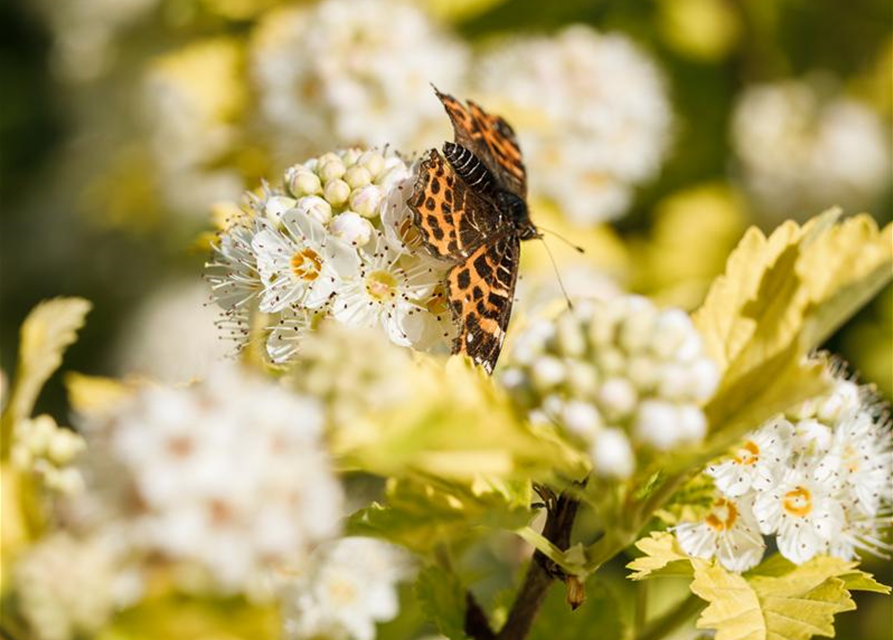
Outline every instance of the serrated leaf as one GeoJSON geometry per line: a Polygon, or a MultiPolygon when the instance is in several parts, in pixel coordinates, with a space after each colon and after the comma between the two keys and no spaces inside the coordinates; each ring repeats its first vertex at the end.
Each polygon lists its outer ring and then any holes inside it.
{"type": "Polygon", "coordinates": [[[893,248],[890,225],[881,232],[870,216],[863,214],[837,224],[840,211],[832,209],[801,227],[790,221],[777,228],[768,238],[755,228],[750,229],[729,258],[725,274],[716,280],[702,306],[694,315],[694,321],[705,340],[705,348],[723,372],[723,388],[733,387],[742,379],[758,372],[769,362],[798,358],[816,346],[874,295],[893,277],[893,248]]]}
{"type": "Polygon", "coordinates": [[[634,572],[627,577],[632,580],[641,580],[656,577],[688,577],[692,575],[691,559],[680,547],[674,535],[667,532],[653,532],[650,536],[642,539],[635,543],[636,548],[644,554],[627,564],[627,568],[634,572]]]}
{"type": "Polygon", "coordinates": [[[464,628],[466,609],[466,592],[457,576],[439,567],[432,566],[424,569],[419,573],[416,583],[416,595],[421,608],[427,619],[435,624],[439,632],[451,640],[467,640],[464,628]]]}
{"type": "Polygon", "coordinates": [[[77,331],[83,326],[86,315],[93,305],[85,299],[72,297],[51,299],[40,303],[29,313],[20,330],[19,356],[15,382],[11,398],[4,417],[10,424],[30,416],[38,395],[47,380],[61,365],[63,353],[77,338],[77,331]]]}
{"type": "Polygon", "coordinates": [[[860,570],[856,570],[851,573],[842,575],[841,578],[844,582],[846,587],[850,592],[855,591],[867,591],[880,593],[888,596],[891,592],[891,587],[878,582],[874,578],[872,574],[860,570]]]}
{"type": "Polygon", "coordinates": [[[691,585],[692,592],[710,603],[699,618],[697,627],[716,630],[716,640],[806,640],[817,635],[834,637],[833,621],[836,614],[854,609],[855,605],[849,594],[844,577],[852,575],[855,563],[829,557],[819,557],[798,566],[783,560],[770,559],[745,576],[729,572],[717,564],[695,559],[692,563],[695,577],[691,585]]]}

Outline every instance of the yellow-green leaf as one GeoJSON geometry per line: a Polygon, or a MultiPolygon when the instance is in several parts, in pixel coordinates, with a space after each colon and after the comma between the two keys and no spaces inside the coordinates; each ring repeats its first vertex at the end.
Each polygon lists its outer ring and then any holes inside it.
{"type": "Polygon", "coordinates": [[[644,555],[630,562],[626,567],[634,572],[627,577],[633,580],[641,580],[656,577],[680,576],[685,577],[691,576],[692,572],[691,561],[689,557],[680,547],[674,535],[667,532],[653,532],[650,536],[639,540],[635,545],[644,555]]]}
{"type": "Polygon", "coordinates": [[[31,311],[21,328],[18,366],[12,394],[6,413],[4,422],[11,424],[29,416],[39,393],[45,383],[61,364],[63,352],[77,339],[76,333],[83,326],[86,315],[92,307],[91,303],[81,298],[55,298],[41,303],[31,311]]]}
{"type": "Polygon", "coordinates": [[[102,413],[110,409],[132,394],[133,387],[124,382],[116,379],[98,376],[90,376],[74,372],[70,372],[64,376],[65,385],[68,392],[69,402],[73,410],[82,414],[91,414],[102,413]]]}
{"type": "Polygon", "coordinates": [[[849,594],[844,576],[852,576],[855,563],[828,557],[818,557],[799,566],[783,561],[769,560],[746,576],[728,572],[719,565],[701,560],[692,560],[695,578],[691,585],[691,591],[709,603],[697,623],[698,628],[716,629],[716,640],[807,640],[816,635],[834,637],[833,619],[836,614],[854,609],[855,605],[849,594]]]}

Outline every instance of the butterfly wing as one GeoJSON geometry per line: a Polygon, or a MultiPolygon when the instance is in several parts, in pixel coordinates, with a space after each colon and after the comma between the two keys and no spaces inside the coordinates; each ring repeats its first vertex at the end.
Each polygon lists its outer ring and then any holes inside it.
{"type": "Polygon", "coordinates": [[[480,158],[497,179],[503,188],[522,198],[526,198],[526,172],[515,133],[511,126],[501,117],[490,114],[474,102],[468,101],[467,106],[448,94],[441,93],[435,89],[453,124],[456,143],[470,150],[480,158]]]}
{"type": "Polygon", "coordinates": [[[409,200],[414,226],[419,230],[424,247],[432,256],[455,261],[462,260],[505,226],[504,214],[498,210],[490,200],[482,196],[477,190],[470,188],[449,162],[433,148],[425,156],[420,166],[413,193],[409,200]]]}
{"type": "Polygon", "coordinates": [[[500,353],[511,314],[520,256],[520,240],[516,234],[505,234],[479,247],[463,261],[453,266],[448,275],[447,294],[458,333],[453,344],[453,353],[465,353],[488,372],[492,373],[500,353]]]}

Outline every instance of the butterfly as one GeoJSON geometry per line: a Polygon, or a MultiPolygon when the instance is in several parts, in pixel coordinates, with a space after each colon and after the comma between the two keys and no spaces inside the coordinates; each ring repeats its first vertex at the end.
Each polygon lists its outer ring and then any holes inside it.
{"type": "Polygon", "coordinates": [[[447,275],[447,296],[457,333],[452,346],[452,352],[465,354],[491,374],[500,354],[511,313],[519,263],[521,241],[541,237],[531,221],[526,202],[526,172],[514,130],[503,118],[488,113],[470,100],[465,104],[434,88],[453,124],[455,142],[444,142],[442,154],[431,148],[423,157],[409,202],[413,224],[419,233],[423,247],[432,256],[452,263],[447,275]]]}

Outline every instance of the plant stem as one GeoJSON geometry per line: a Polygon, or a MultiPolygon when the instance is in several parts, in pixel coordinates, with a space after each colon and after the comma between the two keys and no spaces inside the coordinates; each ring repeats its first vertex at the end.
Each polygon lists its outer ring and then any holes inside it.
{"type": "Polygon", "coordinates": [[[637,636],[644,630],[647,619],[648,593],[649,582],[644,580],[637,583],[636,588],[635,613],[633,623],[634,632],[637,636]]]}
{"type": "Polygon", "coordinates": [[[636,640],[660,640],[675,630],[697,613],[704,607],[705,603],[692,593],[674,608],[650,624],[643,630],[639,631],[636,636],[636,640]]]}
{"type": "MultiPolygon", "coordinates": [[[[556,579],[564,580],[566,576],[561,568],[540,552],[535,551],[521,587],[509,613],[506,623],[498,633],[494,633],[487,622],[486,616],[471,594],[467,594],[467,605],[465,623],[465,633],[476,640],[522,640],[527,636],[538,613],[549,588],[556,579]]],[[[580,503],[578,499],[568,492],[556,497],[548,489],[542,488],[548,512],[546,523],[543,530],[543,536],[563,551],[569,547],[571,533],[580,503]]]]}

